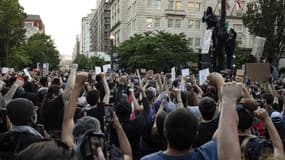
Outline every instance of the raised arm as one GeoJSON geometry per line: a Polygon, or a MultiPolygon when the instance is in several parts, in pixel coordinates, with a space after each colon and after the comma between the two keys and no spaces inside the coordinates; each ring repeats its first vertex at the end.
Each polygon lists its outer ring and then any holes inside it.
{"type": "Polygon", "coordinates": [[[157,89],[159,94],[162,92],[163,86],[161,79],[161,75],[159,74],[155,74],[154,76],[156,83],[157,89]]]}
{"type": "Polygon", "coordinates": [[[208,85],[209,84],[215,86],[218,92],[219,101],[219,105],[220,107],[222,102],[221,89],[224,84],[224,79],[222,75],[218,73],[214,72],[210,74],[207,78],[208,85]]]}
{"type": "Polygon", "coordinates": [[[74,115],[76,110],[78,98],[80,94],[81,89],[84,87],[84,84],[87,79],[88,76],[87,73],[79,73],[76,78],[75,84],[70,96],[69,100],[65,106],[64,113],[63,125],[62,130],[62,136],[61,134],[62,142],[63,142],[71,148],[74,148],[74,139],[72,133],[74,126],[74,115]]]}
{"type": "Polygon", "coordinates": [[[24,82],[20,80],[17,79],[11,87],[9,91],[5,94],[3,98],[6,105],[7,104],[12,100],[12,99],[14,95],[18,88],[23,86],[24,84],[24,82]]]}
{"type": "Polygon", "coordinates": [[[105,104],[109,104],[110,98],[110,91],[108,83],[106,77],[105,73],[101,73],[100,75],[102,78],[103,83],[104,87],[105,94],[103,100],[103,101],[105,104]]]}
{"type": "Polygon", "coordinates": [[[241,154],[239,141],[238,134],[238,116],[236,110],[236,101],[242,94],[242,86],[241,84],[231,83],[226,83],[222,88],[221,94],[222,98],[221,114],[220,117],[218,131],[217,135],[218,147],[218,154],[219,160],[240,160],[241,158],[241,154]]]}
{"type": "Polygon", "coordinates": [[[113,123],[113,127],[114,127],[117,133],[119,142],[120,148],[122,152],[124,157],[123,159],[126,160],[132,160],[132,152],[130,144],[128,139],[121,125],[117,116],[114,111],[113,115],[114,119],[113,123]]]}
{"type": "Polygon", "coordinates": [[[70,73],[67,81],[67,85],[64,90],[62,96],[63,94],[64,102],[67,102],[71,94],[73,88],[74,88],[76,76],[77,70],[78,65],[76,64],[72,64],[71,72],[70,73]]]}
{"type": "Polygon", "coordinates": [[[285,156],[284,158],[283,145],[281,139],[278,132],[275,127],[271,119],[268,114],[268,113],[265,109],[261,108],[262,109],[259,109],[254,112],[256,116],[265,122],[265,125],[267,129],[271,140],[274,148],[274,159],[279,160],[284,160],[285,156]]]}
{"type": "Polygon", "coordinates": [[[175,93],[177,101],[177,108],[184,108],[184,107],[181,96],[181,90],[179,89],[175,89],[175,93]]]}
{"type": "Polygon", "coordinates": [[[200,99],[201,97],[202,99],[203,91],[197,83],[197,81],[194,75],[191,75],[190,79],[193,87],[198,91],[197,97],[198,96],[200,99]]]}
{"type": "Polygon", "coordinates": [[[134,104],[134,108],[135,112],[138,112],[142,110],[143,109],[139,104],[137,98],[135,97],[134,88],[133,87],[129,89],[129,91],[131,95],[133,104],[134,104]]]}

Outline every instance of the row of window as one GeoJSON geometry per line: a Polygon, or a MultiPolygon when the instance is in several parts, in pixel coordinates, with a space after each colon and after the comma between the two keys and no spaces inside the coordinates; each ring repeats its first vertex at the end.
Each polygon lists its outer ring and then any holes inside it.
{"type": "MultiPolygon", "coordinates": [[[[181,10],[183,9],[182,0],[168,0],[168,9],[171,10],[181,10]]],[[[200,12],[201,10],[201,2],[188,2],[187,8],[189,12],[200,12]]],[[[146,7],[148,8],[157,9],[161,9],[161,0],[147,0],[146,3],[146,7]]]]}
{"type": "MultiPolygon", "coordinates": [[[[157,18],[157,17],[155,18],[150,17],[146,18],[146,27],[149,28],[157,28],[161,27],[161,18],[157,18]]],[[[167,21],[167,27],[170,28],[180,28],[182,27],[183,19],[177,18],[168,18],[167,21]]],[[[188,28],[191,29],[196,30],[200,30],[201,28],[201,20],[188,20],[188,28]]]]}

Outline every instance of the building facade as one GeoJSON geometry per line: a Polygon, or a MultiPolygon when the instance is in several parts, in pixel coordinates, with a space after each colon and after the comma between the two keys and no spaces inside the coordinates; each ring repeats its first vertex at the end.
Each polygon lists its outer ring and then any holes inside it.
{"type": "Polygon", "coordinates": [[[94,52],[108,52],[110,47],[110,39],[109,41],[110,33],[110,5],[108,1],[102,0],[98,0],[97,3],[97,7],[96,11],[94,11],[91,17],[90,24],[90,40],[91,46],[90,50],[94,52]]]}
{"type": "Polygon", "coordinates": [[[72,57],[72,61],[76,59],[74,58],[78,57],[76,56],[80,54],[80,46],[81,48],[80,42],[79,35],[76,35],[76,40],[73,50],[72,57]]]}
{"type": "MultiPolygon", "coordinates": [[[[202,17],[208,6],[210,6],[215,9],[216,16],[220,14],[220,5],[217,0],[145,0],[110,0],[111,20],[111,26],[110,33],[115,36],[114,44],[117,45],[126,40],[131,36],[138,33],[142,33],[148,31],[154,31],[158,30],[173,33],[179,33],[183,32],[187,36],[189,45],[192,48],[197,49],[201,48],[202,41],[207,25],[202,23],[202,17]]],[[[242,8],[238,8],[234,1],[229,4],[230,8],[228,8],[226,21],[228,22],[230,27],[234,28],[238,32],[237,40],[241,42],[239,47],[252,48],[252,41],[253,37],[249,35],[248,30],[243,24],[242,20],[242,16],[246,8],[247,1],[243,1],[241,1],[242,8]]]]}
{"type": "Polygon", "coordinates": [[[45,27],[43,22],[40,16],[41,15],[27,15],[27,19],[26,17],[24,24],[26,25],[24,27],[26,31],[25,33],[25,37],[28,39],[29,38],[33,35],[37,33],[45,33],[45,27]]]}

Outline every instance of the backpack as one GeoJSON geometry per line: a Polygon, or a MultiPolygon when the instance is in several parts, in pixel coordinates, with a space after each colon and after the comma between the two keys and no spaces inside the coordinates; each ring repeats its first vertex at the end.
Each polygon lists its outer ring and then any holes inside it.
{"type": "Polygon", "coordinates": [[[0,160],[13,160],[15,159],[17,154],[31,144],[37,141],[40,141],[41,139],[41,138],[31,134],[27,132],[20,132],[12,131],[8,131],[1,134],[0,135],[0,160]]]}

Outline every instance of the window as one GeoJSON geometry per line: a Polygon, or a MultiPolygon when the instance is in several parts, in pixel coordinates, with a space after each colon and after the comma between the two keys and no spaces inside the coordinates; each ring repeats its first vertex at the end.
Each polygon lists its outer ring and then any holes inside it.
{"type": "Polygon", "coordinates": [[[194,20],[188,20],[188,27],[189,29],[193,29],[194,27],[194,20]]]}
{"type": "Polygon", "coordinates": [[[173,28],[173,19],[168,19],[168,28],[173,28]]]}
{"type": "Polygon", "coordinates": [[[190,12],[199,11],[197,12],[201,11],[201,4],[202,3],[198,2],[193,3],[195,2],[189,2],[188,5],[188,11],[190,12]]]}
{"type": "Polygon", "coordinates": [[[192,12],[193,10],[194,12],[194,3],[193,2],[189,2],[188,5],[188,11],[192,12]]]}
{"type": "Polygon", "coordinates": [[[242,24],[233,24],[233,29],[237,32],[242,32],[243,31],[243,27],[242,24]]]}
{"type": "Polygon", "coordinates": [[[175,22],[175,28],[180,28],[181,26],[181,19],[176,19],[175,22]]]}
{"type": "Polygon", "coordinates": [[[147,0],[147,8],[157,9],[161,9],[161,0],[147,0]]]}
{"type": "Polygon", "coordinates": [[[176,1],[175,4],[175,10],[181,10],[182,8],[182,2],[180,1],[176,1]]]}
{"type": "Polygon", "coordinates": [[[201,21],[200,20],[196,20],[195,23],[195,30],[200,30],[201,26],[201,21]]]}
{"type": "Polygon", "coordinates": [[[153,26],[153,18],[146,18],[146,27],[148,28],[152,28],[153,26]]]}
{"type": "Polygon", "coordinates": [[[160,27],[160,18],[155,18],[154,21],[154,27],[156,28],[160,27]]]}
{"type": "Polygon", "coordinates": [[[193,48],[193,38],[188,38],[188,41],[187,42],[189,47],[192,48],[193,48]]]}
{"type": "Polygon", "coordinates": [[[196,48],[200,48],[201,46],[201,41],[200,43],[201,39],[199,38],[195,38],[195,42],[194,47],[196,48]]]}
{"type": "Polygon", "coordinates": [[[161,0],[154,0],[154,8],[157,9],[161,9],[161,0]]]}
{"type": "Polygon", "coordinates": [[[196,2],[195,5],[195,11],[200,11],[201,4],[198,2],[196,2]]]}
{"type": "Polygon", "coordinates": [[[174,7],[174,0],[169,0],[168,3],[168,9],[172,10],[174,7]]]}

